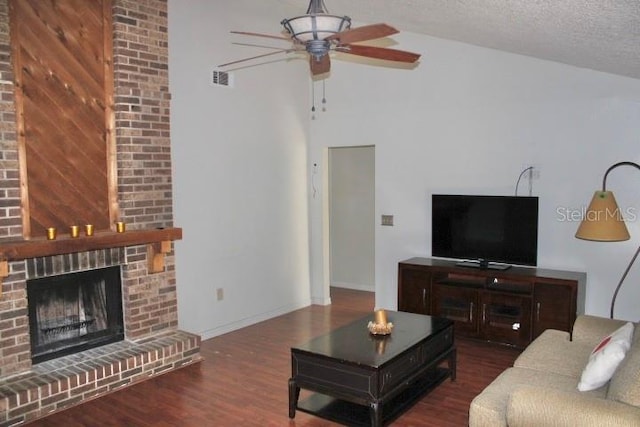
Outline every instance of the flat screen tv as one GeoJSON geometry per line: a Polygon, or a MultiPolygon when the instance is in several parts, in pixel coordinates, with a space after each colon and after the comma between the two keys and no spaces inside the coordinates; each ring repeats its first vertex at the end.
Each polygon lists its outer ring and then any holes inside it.
{"type": "Polygon", "coordinates": [[[461,260],[459,264],[471,267],[505,269],[512,264],[531,266],[535,266],[537,262],[538,216],[538,197],[432,194],[432,255],[436,257],[449,258],[461,260]]]}

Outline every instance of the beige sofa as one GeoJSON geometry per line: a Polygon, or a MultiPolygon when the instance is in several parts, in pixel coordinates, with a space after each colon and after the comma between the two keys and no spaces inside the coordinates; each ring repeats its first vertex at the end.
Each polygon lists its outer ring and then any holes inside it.
{"type": "Polygon", "coordinates": [[[600,388],[585,392],[577,391],[577,385],[593,349],[601,340],[626,322],[585,315],[577,317],[572,334],[555,330],[547,330],[531,343],[516,360],[513,367],[506,370],[500,375],[472,401],[469,413],[469,427],[574,426],[614,427],[629,426],[640,426],[640,326],[635,325],[631,347],[609,382],[600,388]]]}

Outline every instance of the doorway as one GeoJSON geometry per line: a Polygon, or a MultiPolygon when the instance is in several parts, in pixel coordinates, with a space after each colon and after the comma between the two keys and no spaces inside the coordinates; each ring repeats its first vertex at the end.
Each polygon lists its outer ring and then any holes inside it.
{"type": "Polygon", "coordinates": [[[337,147],[329,148],[328,160],[329,194],[329,246],[330,286],[335,287],[375,292],[375,146],[357,146],[355,147],[337,147]]]}

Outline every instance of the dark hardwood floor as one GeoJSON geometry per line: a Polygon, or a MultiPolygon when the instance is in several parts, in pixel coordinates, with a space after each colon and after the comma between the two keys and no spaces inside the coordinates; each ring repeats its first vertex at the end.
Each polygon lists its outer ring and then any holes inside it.
{"type": "MultiPolygon", "coordinates": [[[[332,288],[332,306],[312,306],[233,332],[204,341],[201,350],[204,361],[146,381],[33,422],[30,426],[68,427],[81,426],[199,426],[285,426],[310,427],[331,426],[335,424],[298,411],[294,420],[288,419],[288,379],[290,375],[290,347],[344,324],[374,310],[374,297],[373,293],[332,288]]],[[[467,426],[469,402],[503,370],[512,364],[519,352],[510,348],[457,338],[458,358],[458,374],[455,382],[448,380],[424,397],[407,412],[393,422],[392,426],[467,426]]]]}

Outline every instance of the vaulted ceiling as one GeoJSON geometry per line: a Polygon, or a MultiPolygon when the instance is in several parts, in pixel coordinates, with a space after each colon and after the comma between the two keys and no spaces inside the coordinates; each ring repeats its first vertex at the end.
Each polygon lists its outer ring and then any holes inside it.
{"type": "MultiPolygon", "coordinates": [[[[401,30],[413,32],[563,63],[571,65],[640,79],[640,0],[324,0],[331,14],[350,16],[358,24],[385,22],[401,30]]],[[[291,7],[291,17],[305,13],[308,4],[308,0],[277,0],[291,7]]]]}

